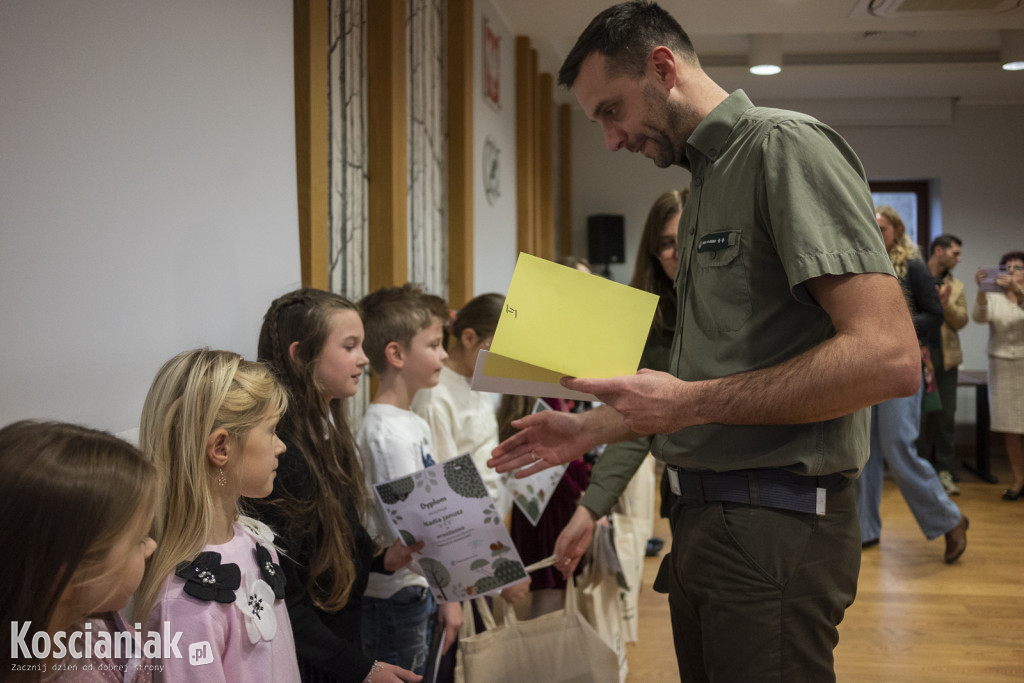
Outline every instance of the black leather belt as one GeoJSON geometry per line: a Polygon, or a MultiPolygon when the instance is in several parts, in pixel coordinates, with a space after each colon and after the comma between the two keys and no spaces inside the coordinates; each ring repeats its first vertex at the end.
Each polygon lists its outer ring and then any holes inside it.
{"type": "Polygon", "coordinates": [[[669,465],[668,470],[673,492],[685,501],[708,502],[729,502],[776,508],[811,514],[825,515],[828,493],[841,490],[850,484],[850,479],[838,473],[819,477],[799,475],[786,470],[776,469],[752,469],[719,473],[707,472],[691,472],[669,465]]]}

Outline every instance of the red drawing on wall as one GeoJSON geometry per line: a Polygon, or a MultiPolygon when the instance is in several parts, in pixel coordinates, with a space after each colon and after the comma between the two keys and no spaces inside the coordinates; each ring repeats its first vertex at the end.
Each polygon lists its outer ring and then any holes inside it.
{"type": "Polygon", "coordinates": [[[500,86],[501,82],[500,65],[500,37],[491,30],[487,18],[483,18],[483,75],[484,97],[487,102],[496,108],[500,108],[500,86]]]}

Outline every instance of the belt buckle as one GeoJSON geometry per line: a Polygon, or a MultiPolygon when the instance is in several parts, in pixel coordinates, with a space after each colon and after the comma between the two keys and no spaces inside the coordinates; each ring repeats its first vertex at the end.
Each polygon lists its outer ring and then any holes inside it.
{"type": "Polygon", "coordinates": [[[667,471],[669,479],[670,489],[673,494],[680,497],[682,495],[678,472],[673,467],[668,467],[667,471]]]}

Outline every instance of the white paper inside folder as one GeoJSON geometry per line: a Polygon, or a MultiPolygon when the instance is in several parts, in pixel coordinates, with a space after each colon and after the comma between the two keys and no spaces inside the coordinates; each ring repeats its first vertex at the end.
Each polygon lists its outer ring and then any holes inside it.
{"type": "Polygon", "coordinates": [[[562,375],[524,362],[494,354],[482,349],[478,354],[473,376],[471,380],[471,390],[516,395],[576,400],[599,401],[597,397],[588,393],[570,390],[558,383],[562,375]]]}

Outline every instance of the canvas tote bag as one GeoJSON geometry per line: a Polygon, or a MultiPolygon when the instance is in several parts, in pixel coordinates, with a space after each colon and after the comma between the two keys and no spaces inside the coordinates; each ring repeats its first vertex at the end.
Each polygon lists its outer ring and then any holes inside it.
{"type": "Polygon", "coordinates": [[[611,514],[614,544],[627,587],[619,587],[619,595],[623,628],[622,636],[626,643],[638,643],[639,596],[642,582],[647,543],[653,532],[656,478],[654,472],[654,458],[648,454],[620,498],[617,506],[618,510],[611,514]]]}
{"type": "MultiPolygon", "coordinates": [[[[496,623],[486,600],[477,597],[474,601],[487,630],[476,634],[470,602],[463,602],[464,621],[460,633],[455,677],[456,683],[521,683],[525,681],[552,683],[618,683],[617,656],[580,614],[574,584],[571,578],[567,585],[565,608],[530,620],[518,620],[513,609],[507,609],[501,623],[496,623]]],[[[553,564],[554,558],[550,557],[526,568],[528,572],[553,564]]]]}
{"type": "Polygon", "coordinates": [[[578,589],[579,610],[616,656],[619,683],[624,683],[628,674],[627,648],[624,635],[623,606],[619,596],[621,588],[621,569],[617,560],[610,527],[599,523],[595,528],[591,545],[588,551],[590,559],[580,576],[578,589]]]}

